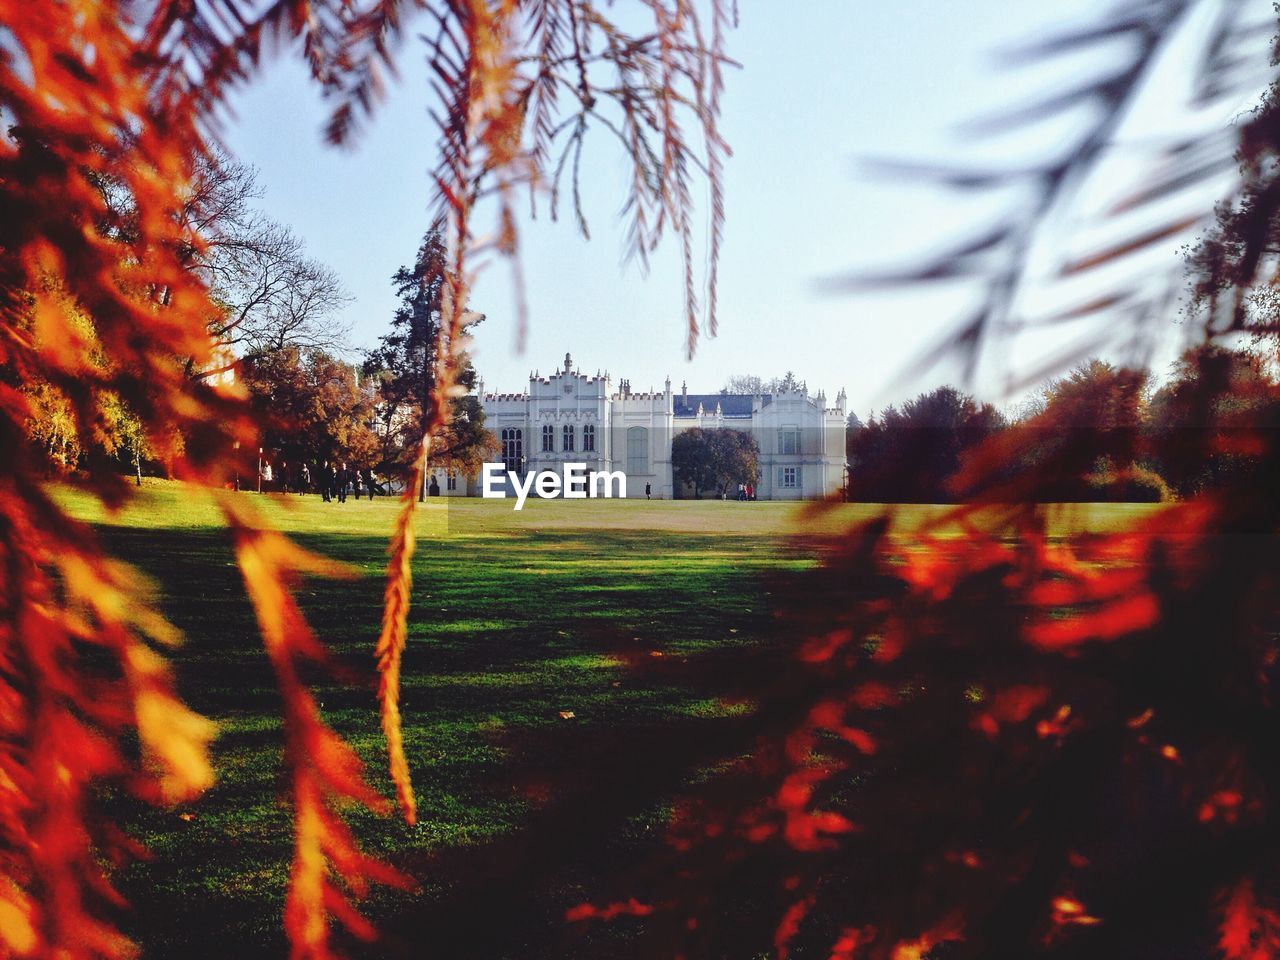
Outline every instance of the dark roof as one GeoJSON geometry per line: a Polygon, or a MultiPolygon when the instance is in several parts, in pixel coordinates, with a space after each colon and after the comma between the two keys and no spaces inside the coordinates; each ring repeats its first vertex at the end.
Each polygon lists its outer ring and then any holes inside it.
{"type": "MultiPolygon", "coordinates": [[[[684,418],[696,417],[700,403],[706,415],[714,415],[717,403],[720,405],[722,414],[727,418],[750,418],[752,414],[753,396],[749,394],[732,394],[717,393],[713,394],[688,394],[687,397],[677,393],[673,399],[673,417],[684,418]]],[[[771,398],[765,396],[765,404],[771,398]]]]}

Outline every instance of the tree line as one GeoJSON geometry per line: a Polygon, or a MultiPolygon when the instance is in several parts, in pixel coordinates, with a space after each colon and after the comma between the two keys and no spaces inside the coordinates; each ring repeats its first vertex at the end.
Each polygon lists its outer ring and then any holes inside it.
{"type": "Polygon", "coordinates": [[[1189,350],[1176,364],[1167,382],[1157,386],[1146,371],[1120,367],[1096,358],[1081,363],[1065,375],[1049,382],[1012,417],[951,386],[942,386],[862,420],[851,413],[846,433],[847,499],[865,502],[945,503],[962,502],[1016,486],[1019,496],[1044,502],[1169,501],[1219,489],[1257,476],[1257,453],[1238,440],[1280,409],[1280,384],[1262,352],[1211,345],[1189,350]],[[1003,459],[999,471],[978,472],[966,469],[998,448],[1003,459]],[[1072,452],[1073,470],[1047,472],[1043,467],[1068,447],[1072,452]]]}
{"type": "MultiPolygon", "coordinates": [[[[215,348],[212,363],[180,358],[191,387],[218,386],[244,391],[261,427],[261,450],[240,450],[239,474],[252,476],[257,458],[295,464],[348,460],[394,481],[404,473],[422,432],[422,411],[433,387],[445,264],[443,239],[437,229],[429,230],[412,263],[396,269],[391,281],[400,301],[387,330],[372,349],[359,351],[339,313],[351,299],[335,270],[308,256],[302,238],[257,208],[263,195],[254,168],[220,151],[201,158],[177,215],[191,238],[178,252],[180,263],[208,287],[214,309],[206,319],[206,331],[215,348]]],[[[97,411],[98,429],[86,436],[77,423],[72,399],[46,381],[28,380],[18,385],[28,400],[27,434],[53,472],[77,471],[99,461],[133,474],[139,484],[143,474],[162,474],[185,439],[176,433],[161,450],[124,399],[112,395],[97,411]]],[[[454,423],[433,446],[432,466],[471,471],[496,448],[476,399],[456,399],[454,423]]],[[[136,210],[119,178],[100,176],[92,180],[108,212],[97,225],[103,236],[127,244],[139,229],[136,210]]],[[[68,301],[66,310],[91,338],[90,316],[68,301]]],[[[475,384],[475,374],[464,351],[459,381],[468,389],[475,384]]]]}

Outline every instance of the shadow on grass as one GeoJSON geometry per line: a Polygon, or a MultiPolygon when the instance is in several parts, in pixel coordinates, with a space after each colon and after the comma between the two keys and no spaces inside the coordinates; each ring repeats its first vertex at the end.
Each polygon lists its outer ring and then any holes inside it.
{"type": "MultiPolygon", "coordinates": [[[[813,543],[798,551],[786,538],[634,531],[521,530],[499,540],[461,535],[421,543],[414,565],[414,611],[404,669],[405,740],[421,803],[418,827],[355,812],[351,822],[365,848],[402,866],[424,885],[417,897],[380,890],[366,906],[386,934],[375,946],[348,945],[357,955],[492,957],[626,956],[629,924],[586,927],[564,922],[565,909],[588,898],[639,851],[659,848],[670,799],[708,764],[750,741],[752,717],[725,705],[738,673],[782,654],[772,624],[768,583],[811,564],[813,543]]],[[[122,920],[150,956],[283,956],[279,925],[291,851],[291,822],[281,768],[278,698],[226,536],[222,532],[105,527],[102,534],[114,550],[156,579],[165,610],[188,638],[173,658],[187,702],[219,722],[218,785],[191,807],[164,811],[127,804],[123,818],[153,855],[119,878],[132,911],[122,920]]],[[[352,565],[360,575],[352,581],[306,581],[299,594],[304,608],[333,653],[343,679],[316,676],[314,689],[328,719],[362,754],[376,787],[390,797],[374,698],[372,647],[380,616],[386,540],[379,536],[297,536],[303,545],[352,565]]]]}

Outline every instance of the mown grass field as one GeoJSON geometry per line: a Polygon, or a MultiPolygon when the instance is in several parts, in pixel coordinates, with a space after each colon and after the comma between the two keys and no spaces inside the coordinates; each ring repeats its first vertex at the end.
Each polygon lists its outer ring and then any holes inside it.
{"type": "MultiPolygon", "coordinates": [[[[554,944],[565,907],[590,896],[593,879],[636,847],[657,842],[671,781],[634,763],[633,747],[683,739],[725,720],[726,708],[688,687],[627,667],[637,657],[723,656],[771,641],[771,592],[819,558],[823,540],[879,508],[848,504],[801,523],[797,507],[766,502],[531,501],[517,514],[510,501],[434,500],[418,512],[419,548],[414,564],[414,606],[404,670],[405,739],[421,807],[418,826],[356,812],[352,822],[367,849],[405,868],[424,884],[418,895],[379,891],[367,906],[392,937],[369,953],[499,958],[563,955],[554,944]],[[567,784],[581,796],[549,819],[552,795],[567,784]],[[493,917],[475,925],[477,895],[492,899],[493,917]]],[[[110,517],[73,492],[63,496],[74,512],[96,524],[107,545],[152,580],[162,607],[187,638],[174,657],[184,698],[220,726],[214,748],[219,783],[200,801],[175,810],[150,809],[116,798],[117,810],[151,855],[118,878],[132,909],[122,921],[151,957],[283,956],[280,919],[291,851],[291,822],[282,770],[278,699],[225,534],[212,507],[197,491],[159,482],[148,485],[126,510],[110,517]]],[[[316,498],[248,495],[301,544],[351,565],[352,580],[306,582],[300,596],[311,621],[349,675],[343,682],[318,674],[313,683],[327,718],[362,754],[374,784],[390,797],[374,698],[372,647],[377,634],[387,539],[396,504],[385,500],[325,504],[316,498]]],[[[1151,507],[1102,505],[1058,510],[1053,521],[1059,532],[1106,529],[1151,507]]],[[[579,945],[584,955],[612,956],[624,924],[595,931],[579,945]]],[[[940,508],[900,508],[898,529],[903,536],[940,508]]]]}

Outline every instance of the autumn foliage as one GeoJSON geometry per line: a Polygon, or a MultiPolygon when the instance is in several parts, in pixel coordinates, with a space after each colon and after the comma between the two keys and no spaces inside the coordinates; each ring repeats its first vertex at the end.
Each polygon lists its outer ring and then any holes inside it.
{"type": "MultiPolygon", "coordinates": [[[[356,804],[383,813],[392,805],[366,784],[358,756],[325,722],[303,678],[328,658],[293,596],[302,576],[344,576],[346,571],[289,543],[231,491],[238,455],[261,440],[247,397],[229,380],[199,373],[236,365],[208,335],[215,307],[190,255],[208,241],[180,214],[215,136],[220,103],[275,47],[298,47],[333,108],[329,137],[342,142],[369,113],[411,21],[425,32],[439,149],[431,199],[446,253],[431,392],[392,542],[377,659],[379,708],[401,815],[412,823],[416,804],[400,730],[399,676],[410,614],[414,493],[458,397],[468,298],[479,254],[496,253],[518,267],[517,192],[586,223],[575,180],[590,127],[611,133],[631,163],[624,214],[630,252],[642,261],[669,234],[682,250],[687,347],[715,323],[715,270],[723,224],[722,167],[728,152],[717,125],[729,12],[723,3],[644,2],[647,28],[633,35],[588,0],[280,0],[253,8],[238,3],[10,2],[3,4],[0,111],[13,127],[0,152],[0,586],[0,956],[125,957],[136,950],[112,925],[114,869],[138,852],[100,808],[108,789],[164,805],[194,797],[211,785],[210,724],[183,705],[161,651],[179,640],[140,582],[57,504],[45,482],[51,445],[31,442],[33,422],[57,420],[57,444],[116,434],[122,410],[173,476],[205,488],[223,512],[281,697],[295,849],[284,923],[295,958],[332,957],[336,923],[360,939],[376,936],[356,903],[372,884],[410,881],[359,850],[342,814],[356,804]],[[705,175],[710,206],[706,285],[695,272],[694,180],[705,175]]],[[[1220,405],[1219,366],[1206,354],[1203,375],[1170,402],[1210,426],[1183,434],[1179,458],[1250,457],[1251,471],[1114,534],[1055,539],[1036,496],[1045,483],[1091,470],[1099,451],[1082,447],[1050,408],[1025,431],[1003,431],[964,453],[947,482],[973,499],[909,539],[886,516],[847,532],[818,569],[785,584],[777,643],[730,669],[688,666],[689,682],[745,709],[726,739],[679,745],[666,760],[683,777],[660,856],[620,868],[612,889],[564,908],[568,928],[634,920],[647,956],[826,956],[836,960],[938,956],[1220,956],[1256,960],[1280,954],[1276,728],[1279,422],[1273,396],[1241,410],[1220,405]],[[1030,436],[1040,442],[1034,471],[1012,475],[1005,467],[1030,436]]],[[[1225,332],[1249,332],[1248,288],[1273,285],[1262,236],[1276,216],[1274,111],[1249,126],[1245,159],[1258,181],[1229,241],[1207,261],[1206,297],[1232,293],[1225,332]]],[[[129,492],[115,472],[92,464],[78,481],[111,507],[129,492]]],[[[991,240],[1024,255],[1028,226],[991,240]]],[[[1071,178],[1048,170],[1051,189],[1071,178]]]]}
{"type": "Polygon", "coordinates": [[[816,572],[781,583],[777,647],[738,664],[677,666],[672,673],[752,711],[699,769],[716,771],[675,802],[665,851],[619,870],[618,884],[565,913],[577,925],[626,916],[643,917],[641,956],[738,956],[771,947],[775,955],[841,958],[978,957],[1274,956],[1279,889],[1271,852],[1276,842],[1274,747],[1277,647],[1274,597],[1280,581],[1274,550],[1275,498],[1262,490],[1168,507],[1121,533],[1067,537],[1049,534],[1070,521],[1071,506],[974,505],[955,508],[921,533],[904,534],[889,516],[851,530],[816,572]]]}
{"type": "MultiPolygon", "coordinates": [[[[0,443],[7,461],[0,483],[0,554],[4,569],[0,645],[0,955],[119,958],[134,951],[106,918],[118,900],[110,885],[111,869],[134,851],[97,808],[102,789],[118,784],[157,804],[195,796],[213,781],[206,746],[215,731],[181,704],[160,650],[177,639],[131,571],[109,558],[86,527],[69,519],[46,490],[47,452],[60,444],[101,439],[123,408],[170,475],[217,491],[233,482],[238,448],[252,450],[260,438],[245,396],[224,377],[201,374],[235,365],[210,337],[208,321],[218,313],[195,263],[207,238],[183,215],[201,165],[211,158],[220,105],[231,86],[251,81],[268,50],[296,43],[334,109],[328,135],[339,142],[372,110],[402,34],[420,17],[434,74],[440,153],[434,179],[437,219],[449,245],[449,270],[434,382],[416,472],[451,414],[472,256],[487,249],[515,257],[514,189],[540,193],[562,184],[565,150],[576,155],[604,100],[613,103],[625,147],[636,163],[629,219],[636,254],[646,255],[668,229],[680,237],[689,271],[687,314],[691,342],[698,329],[690,184],[696,165],[681,123],[690,116],[699,130],[713,188],[712,261],[721,236],[720,165],[726,150],[715,129],[727,12],[715,3],[706,32],[693,6],[652,4],[653,32],[633,38],[593,4],[558,0],[448,2],[280,0],[251,13],[234,2],[137,4],[100,2],[5,3],[0,51],[0,112],[12,128],[0,148],[0,443]],[[492,240],[477,240],[472,211],[493,205],[498,219],[492,240]],[[28,440],[32,422],[48,421],[55,411],[59,433],[44,449],[28,440]]],[[[385,805],[364,783],[356,756],[325,724],[298,673],[300,664],[326,659],[290,593],[298,575],[339,573],[268,530],[244,503],[218,494],[282,696],[295,828],[295,855],[285,923],[296,957],[329,957],[332,918],[362,937],[374,933],[349,904],[370,882],[400,878],[358,852],[341,816],[345,804],[385,805]]],[[[401,803],[412,820],[412,795],[399,737],[397,682],[409,594],[412,501],[407,498],[392,550],[386,623],[377,650],[384,726],[401,803]]],[[[81,482],[110,506],[128,492],[115,472],[90,465],[81,482]]]]}

